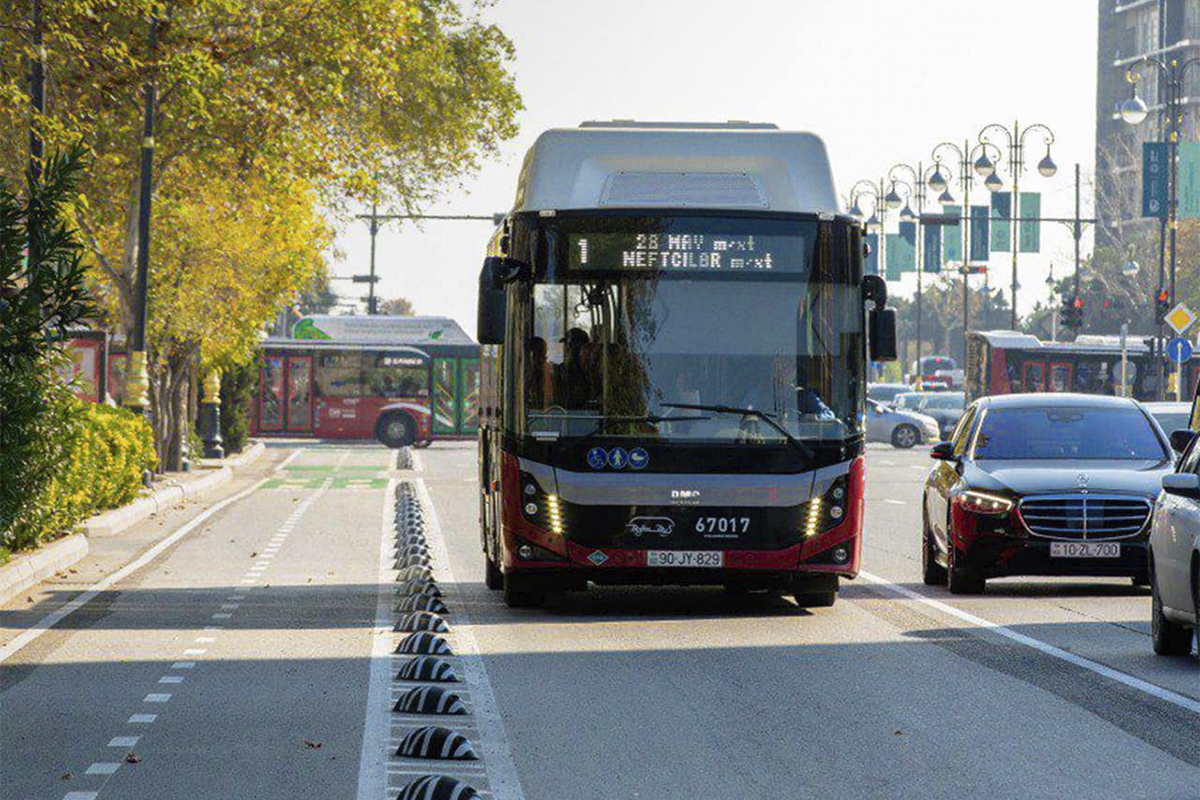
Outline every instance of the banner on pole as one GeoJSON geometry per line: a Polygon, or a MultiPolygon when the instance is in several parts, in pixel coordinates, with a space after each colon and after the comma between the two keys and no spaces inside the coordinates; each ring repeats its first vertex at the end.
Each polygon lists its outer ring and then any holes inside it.
{"type": "MultiPolygon", "coordinates": [[[[923,255],[922,270],[927,273],[940,273],[942,265],[942,247],[943,225],[926,224],[923,229],[923,255]]],[[[957,236],[957,230],[953,230],[949,234],[957,236]]]]}
{"type": "Polygon", "coordinates": [[[900,222],[898,228],[898,234],[887,234],[885,260],[886,280],[899,280],[904,272],[915,271],[916,263],[916,224],[912,222],[900,222]]]}
{"type": "MultiPolygon", "coordinates": [[[[1179,142],[1178,147],[1178,217],[1183,218],[1200,218],[1200,142],[1179,142]]],[[[1164,210],[1163,217],[1168,216],[1164,210]]]]}
{"type": "Polygon", "coordinates": [[[864,241],[868,248],[868,252],[864,260],[864,273],[870,275],[879,275],[879,238],[877,233],[866,233],[864,236],[864,241]]]}
{"type": "Polygon", "coordinates": [[[990,250],[994,252],[1009,252],[1011,248],[1011,224],[1009,220],[1012,216],[1011,193],[991,193],[991,203],[992,217],[990,234],[990,250]]]}
{"type": "Polygon", "coordinates": [[[1019,199],[1021,220],[1019,230],[1019,252],[1028,253],[1036,253],[1040,251],[1040,202],[1040,193],[1036,192],[1021,193],[1019,199]]]}
{"type": "Polygon", "coordinates": [[[1143,142],[1142,178],[1142,216],[1163,219],[1168,217],[1168,176],[1169,146],[1167,142],[1143,142]]]}
{"type": "MultiPolygon", "coordinates": [[[[962,261],[962,251],[961,228],[948,232],[943,236],[942,259],[943,265],[962,261]]],[[[957,216],[961,214],[961,206],[955,205],[943,205],[943,212],[957,216]]]]}
{"type": "Polygon", "coordinates": [[[972,205],[970,212],[970,261],[987,261],[989,257],[989,221],[990,209],[988,205],[972,205]]]}

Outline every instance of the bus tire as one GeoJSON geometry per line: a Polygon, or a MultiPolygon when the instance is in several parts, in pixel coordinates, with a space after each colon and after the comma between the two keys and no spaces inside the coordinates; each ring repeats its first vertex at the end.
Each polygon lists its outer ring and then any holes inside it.
{"type": "Polygon", "coordinates": [[[812,592],[792,594],[792,596],[797,605],[802,608],[807,608],[830,607],[835,604],[837,596],[837,590],[832,591],[812,592]]]}
{"type": "Polygon", "coordinates": [[[915,426],[906,423],[902,423],[894,428],[892,433],[891,440],[894,447],[901,449],[908,449],[920,443],[920,433],[915,426]]]}
{"type": "Polygon", "coordinates": [[[505,576],[495,561],[485,552],[485,584],[488,589],[495,591],[505,589],[505,576]]]}
{"type": "Polygon", "coordinates": [[[539,591],[534,581],[527,577],[516,575],[510,572],[503,574],[503,589],[505,605],[511,608],[527,608],[540,606],[545,602],[546,596],[545,591],[539,591]]]}
{"type": "Polygon", "coordinates": [[[381,417],[377,424],[376,431],[377,439],[387,447],[396,448],[412,445],[415,441],[417,428],[414,420],[408,414],[401,412],[392,412],[381,417]]]}

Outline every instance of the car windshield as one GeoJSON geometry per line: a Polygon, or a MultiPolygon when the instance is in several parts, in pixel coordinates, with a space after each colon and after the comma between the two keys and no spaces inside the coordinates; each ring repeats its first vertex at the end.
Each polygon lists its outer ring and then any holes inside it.
{"type": "Polygon", "coordinates": [[[672,406],[723,406],[761,410],[797,438],[841,440],[858,432],[860,403],[855,355],[863,346],[860,290],[846,284],[797,281],[695,280],[673,276],[669,279],[629,278],[623,280],[533,285],[530,292],[532,316],[529,344],[524,355],[526,430],[533,435],[578,436],[594,433],[604,419],[604,435],[746,443],[787,441],[781,432],[751,415],[722,410],[703,413],[672,406]]]}
{"type": "Polygon", "coordinates": [[[928,395],[924,403],[921,407],[925,409],[950,410],[963,410],[965,403],[964,395],[960,394],[953,394],[951,395],[928,395]]]}
{"type": "Polygon", "coordinates": [[[894,401],[893,405],[897,408],[909,410],[915,410],[921,408],[923,396],[919,393],[905,393],[897,396],[894,401]]]}
{"type": "Polygon", "coordinates": [[[1082,459],[1157,460],[1167,457],[1163,445],[1145,416],[1135,408],[1056,407],[1045,408],[1006,408],[989,410],[984,417],[975,444],[974,456],[978,459],[1082,459]]]}

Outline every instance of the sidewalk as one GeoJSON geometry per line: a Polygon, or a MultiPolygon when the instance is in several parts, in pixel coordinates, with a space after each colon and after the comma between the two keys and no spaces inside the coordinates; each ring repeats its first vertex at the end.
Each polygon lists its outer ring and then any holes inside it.
{"type": "Polygon", "coordinates": [[[138,498],[125,506],[104,512],[85,521],[78,533],[50,542],[34,551],[17,555],[0,567],[0,608],[38,588],[37,584],[55,578],[73,583],[80,570],[77,566],[91,555],[97,563],[116,561],[124,563],[153,543],[153,535],[148,542],[144,532],[134,532],[133,528],[149,528],[151,534],[165,524],[167,518],[176,516],[179,511],[190,517],[199,502],[210,498],[234,481],[235,473],[258,472],[255,466],[267,450],[262,442],[254,442],[240,454],[224,459],[204,459],[195,471],[168,474],[158,480],[138,498]]]}

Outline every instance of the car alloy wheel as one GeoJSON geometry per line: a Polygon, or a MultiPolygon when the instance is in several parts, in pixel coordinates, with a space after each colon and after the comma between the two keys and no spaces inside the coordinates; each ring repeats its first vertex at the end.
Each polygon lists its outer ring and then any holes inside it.
{"type": "Polygon", "coordinates": [[[895,447],[903,449],[908,449],[916,445],[919,440],[919,434],[916,428],[910,424],[904,423],[896,427],[893,431],[892,438],[892,442],[895,447]]]}

